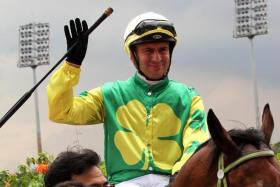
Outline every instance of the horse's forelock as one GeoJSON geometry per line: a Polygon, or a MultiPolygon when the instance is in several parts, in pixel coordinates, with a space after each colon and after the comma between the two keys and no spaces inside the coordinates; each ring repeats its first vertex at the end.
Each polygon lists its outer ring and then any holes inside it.
{"type": "Polygon", "coordinates": [[[265,138],[262,132],[253,128],[249,128],[244,130],[236,129],[231,130],[228,132],[231,137],[235,143],[239,146],[241,146],[245,144],[251,144],[257,148],[259,148],[264,144],[269,147],[271,146],[267,144],[265,140],[265,138]]]}

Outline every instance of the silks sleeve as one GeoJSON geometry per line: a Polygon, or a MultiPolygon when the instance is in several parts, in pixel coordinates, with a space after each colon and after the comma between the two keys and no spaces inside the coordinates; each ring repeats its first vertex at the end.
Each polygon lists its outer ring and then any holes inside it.
{"type": "Polygon", "coordinates": [[[209,133],[206,121],[206,115],[204,110],[204,106],[201,97],[197,95],[196,95],[192,97],[192,101],[190,111],[189,117],[188,117],[186,126],[185,127],[183,133],[183,143],[184,151],[182,156],[180,160],[173,165],[172,174],[173,174],[179,171],[181,168],[192,155],[198,147],[201,144],[209,139],[209,133]]]}
{"type": "Polygon", "coordinates": [[[80,75],[80,68],[75,67],[70,65],[66,62],[53,74],[51,78],[47,87],[48,100],[49,112],[48,110],[49,119],[53,121],[58,123],[75,124],[91,124],[102,123],[104,118],[104,109],[102,99],[101,89],[100,87],[87,91],[82,92],[79,96],[73,96],[73,87],[78,84],[80,75]]]}

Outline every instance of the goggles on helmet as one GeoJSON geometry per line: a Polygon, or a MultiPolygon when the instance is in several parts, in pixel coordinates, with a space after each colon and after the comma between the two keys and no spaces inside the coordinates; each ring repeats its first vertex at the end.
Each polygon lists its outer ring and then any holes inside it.
{"type": "Polygon", "coordinates": [[[172,23],[168,21],[164,20],[158,20],[149,19],[141,21],[139,24],[137,24],[131,33],[126,37],[125,41],[125,45],[124,47],[127,53],[130,54],[130,47],[133,45],[142,43],[146,42],[159,41],[167,41],[172,42],[173,48],[176,43],[177,39],[177,35],[174,27],[172,23]],[[159,36],[161,37],[156,37],[159,36]]]}
{"type": "Polygon", "coordinates": [[[136,34],[137,35],[141,35],[147,32],[152,30],[156,30],[158,28],[162,28],[160,29],[166,30],[172,33],[173,37],[176,37],[176,33],[175,29],[173,25],[173,23],[167,21],[153,20],[145,20],[141,22],[135,27],[135,29],[128,35],[127,39],[130,35],[136,34]]]}

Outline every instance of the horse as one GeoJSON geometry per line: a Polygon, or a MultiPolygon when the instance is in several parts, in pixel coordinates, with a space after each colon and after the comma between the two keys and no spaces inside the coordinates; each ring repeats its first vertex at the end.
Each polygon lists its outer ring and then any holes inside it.
{"type": "Polygon", "coordinates": [[[211,137],[208,141],[201,145],[187,162],[183,165],[171,187],[244,187],[280,187],[280,166],[270,146],[270,141],[274,126],[273,118],[268,104],[266,104],[263,111],[262,118],[262,125],[260,129],[249,128],[244,130],[238,130],[234,129],[227,132],[222,126],[219,120],[214,113],[212,109],[209,109],[207,117],[208,126],[211,137]]]}

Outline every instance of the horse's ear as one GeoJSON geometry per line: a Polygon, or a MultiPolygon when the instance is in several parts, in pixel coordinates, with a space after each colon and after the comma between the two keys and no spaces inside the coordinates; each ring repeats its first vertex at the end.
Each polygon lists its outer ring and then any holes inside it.
{"type": "Polygon", "coordinates": [[[239,156],[240,152],[238,147],[234,142],[230,136],[227,132],[222,126],[220,122],[214,113],[212,109],[209,109],[207,117],[207,120],[209,131],[213,140],[217,146],[219,148],[220,148],[223,153],[228,156],[233,156],[233,158],[239,156]]]}
{"type": "Polygon", "coordinates": [[[262,120],[262,125],[261,129],[264,134],[266,143],[269,144],[270,142],[270,141],[274,127],[274,122],[270,109],[269,104],[266,104],[263,111],[262,120]]]}

